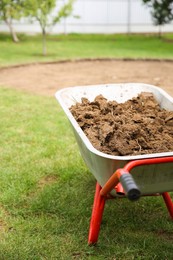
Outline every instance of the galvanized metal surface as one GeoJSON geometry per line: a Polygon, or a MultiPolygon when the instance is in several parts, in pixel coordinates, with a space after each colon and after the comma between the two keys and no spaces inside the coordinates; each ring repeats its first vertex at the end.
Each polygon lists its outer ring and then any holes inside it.
{"type": "MultiPolygon", "coordinates": [[[[61,90],[55,93],[56,98],[62,107],[72,126],[75,137],[79,147],[80,152],[87,166],[101,186],[103,186],[114,172],[119,168],[123,167],[126,163],[132,160],[137,160],[145,158],[152,158],[169,156],[173,156],[173,152],[151,154],[132,156],[115,156],[106,154],[99,151],[94,148],[72,115],[69,109],[75,102],[80,102],[82,97],[86,97],[92,102],[97,95],[101,94],[109,100],[115,100],[120,103],[124,102],[133,97],[135,97],[142,92],[151,92],[159,103],[162,108],[173,111],[173,98],[169,96],[166,92],[159,88],[151,85],[140,83],[130,83],[126,84],[111,84],[87,86],[74,87],[61,90]]],[[[164,164],[154,165],[147,166],[149,165],[142,166],[135,168],[131,172],[143,195],[145,194],[160,193],[166,191],[173,191],[173,168],[171,163],[164,164]]],[[[115,190],[113,190],[111,195],[117,196],[115,190]]]]}

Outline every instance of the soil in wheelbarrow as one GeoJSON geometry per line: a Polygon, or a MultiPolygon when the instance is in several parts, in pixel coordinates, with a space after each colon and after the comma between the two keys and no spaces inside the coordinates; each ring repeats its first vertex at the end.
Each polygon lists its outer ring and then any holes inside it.
{"type": "Polygon", "coordinates": [[[98,95],[93,102],[83,97],[81,103],[77,103],[70,108],[71,111],[76,120],[94,147],[100,151],[108,154],[121,156],[130,155],[136,155],[166,152],[173,151],[173,112],[161,108],[151,93],[143,92],[136,97],[123,103],[118,103],[115,101],[109,101],[101,95],[98,95]]]}

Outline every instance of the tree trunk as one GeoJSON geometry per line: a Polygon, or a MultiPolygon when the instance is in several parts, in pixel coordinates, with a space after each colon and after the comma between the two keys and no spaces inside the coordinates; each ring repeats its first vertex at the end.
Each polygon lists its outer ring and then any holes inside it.
{"type": "Polygon", "coordinates": [[[14,28],[13,28],[11,20],[9,21],[7,18],[5,21],[8,27],[9,27],[10,33],[14,42],[16,43],[20,41],[19,40],[15,31],[14,32],[14,28]]]}
{"type": "Polygon", "coordinates": [[[42,28],[42,40],[43,52],[43,56],[46,56],[47,54],[46,40],[46,32],[45,28],[42,28]]]}
{"type": "Polygon", "coordinates": [[[159,37],[161,40],[162,36],[162,28],[160,24],[159,26],[159,37]]]}

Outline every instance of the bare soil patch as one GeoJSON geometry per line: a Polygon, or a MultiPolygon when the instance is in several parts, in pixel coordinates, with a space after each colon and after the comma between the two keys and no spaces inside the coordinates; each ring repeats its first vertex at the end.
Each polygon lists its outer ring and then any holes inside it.
{"type": "Polygon", "coordinates": [[[110,83],[141,82],[155,85],[161,87],[170,94],[173,95],[173,62],[169,61],[142,61],[104,60],[92,60],[88,61],[80,61],[64,62],[48,64],[35,64],[23,66],[4,68],[0,68],[0,86],[5,86],[27,91],[36,94],[54,96],[55,92],[61,88],[74,86],[110,83]]]}
{"type": "Polygon", "coordinates": [[[47,175],[49,176],[45,176],[39,180],[38,185],[39,188],[42,189],[47,185],[49,185],[54,184],[57,180],[58,179],[57,176],[53,175],[47,175]]]}

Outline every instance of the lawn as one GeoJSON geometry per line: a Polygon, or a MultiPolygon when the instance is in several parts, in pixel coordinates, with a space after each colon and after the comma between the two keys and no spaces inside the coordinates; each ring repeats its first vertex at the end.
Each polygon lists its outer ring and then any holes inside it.
{"type": "Polygon", "coordinates": [[[116,200],[108,202],[105,209],[98,246],[92,247],[87,246],[88,231],[95,185],[95,179],[87,169],[82,160],[67,120],[59,106],[52,97],[46,97],[36,96],[5,88],[0,88],[1,121],[0,128],[1,133],[0,146],[1,151],[0,155],[1,167],[0,183],[1,187],[0,200],[0,227],[1,231],[0,248],[0,259],[109,259],[173,259],[173,224],[169,217],[161,197],[154,197],[142,198],[139,202],[131,203],[126,200],[116,200]]]}
{"type": "MultiPolygon", "coordinates": [[[[95,180],[83,162],[67,119],[54,98],[34,95],[0,86],[0,130],[1,134],[0,143],[0,160],[1,164],[0,185],[1,189],[0,198],[0,259],[19,260],[29,259],[33,260],[46,259],[81,259],[119,260],[146,259],[173,259],[173,223],[170,219],[161,197],[151,197],[141,198],[138,202],[132,203],[125,199],[108,201],[105,208],[99,239],[97,246],[87,246],[87,239],[95,186],[95,180]]],[[[40,37],[21,36],[21,43],[17,44],[11,43],[9,37],[1,35],[0,47],[4,50],[0,55],[0,62],[1,66],[28,62],[89,57],[108,57],[173,58],[173,44],[156,38],[152,36],[145,36],[137,35],[133,37],[111,35],[107,36],[93,35],[73,35],[56,37],[50,36],[48,47],[52,54],[45,58],[41,56],[41,50],[40,37]],[[144,42],[145,37],[149,38],[144,42]]]]}
{"type": "Polygon", "coordinates": [[[34,62],[55,61],[60,60],[84,58],[144,58],[142,59],[151,58],[158,58],[173,59],[173,34],[165,34],[163,38],[158,38],[157,35],[116,35],[80,35],[76,34],[64,35],[49,35],[47,39],[47,47],[48,53],[46,57],[43,57],[42,52],[42,41],[40,36],[33,36],[19,35],[20,41],[19,43],[12,43],[9,36],[4,34],[0,34],[0,49],[3,50],[0,54],[0,66],[6,65],[23,63],[34,62]]]}

